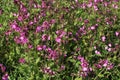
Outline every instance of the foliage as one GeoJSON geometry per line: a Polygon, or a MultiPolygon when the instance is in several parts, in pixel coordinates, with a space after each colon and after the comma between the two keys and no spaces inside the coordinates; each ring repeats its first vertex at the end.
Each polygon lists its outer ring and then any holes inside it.
{"type": "Polygon", "coordinates": [[[0,79],[5,80],[119,80],[120,78],[120,0],[1,0],[0,3],[0,79]]]}

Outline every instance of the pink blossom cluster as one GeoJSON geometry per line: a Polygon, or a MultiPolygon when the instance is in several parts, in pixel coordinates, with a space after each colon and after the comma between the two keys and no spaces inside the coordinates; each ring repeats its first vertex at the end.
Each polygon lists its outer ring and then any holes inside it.
{"type": "Polygon", "coordinates": [[[81,5],[78,1],[78,0],[75,1],[79,7],[84,9],[93,7],[94,10],[97,11],[99,10],[99,7],[98,7],[101,2],[103,6],[106,7],[110,6],[111,3],[112,5],[111,7],[115,9],[118,9],[118,5],[115,3],[113,5],[112,2],[118,2],[120,1],[118,0],[112,0],[108,1],[102,0],[90,0],[87,2],[83,2],[81,5]]]}
{"type": "Polygon", "coordinates": [[[57,43],[61,43],[62,39],[62,37],[66,35],[66,32],[62,30],[58,30],[56,31],[57,37],[56,36],[55,40],[57,43]]]}
{"type": "Polygon", "coordinates": [[[80,76],[84,77],[88,76],[88,75],[92,70],[93,69],[89,67],[89,63],[83,58],[85,57],[78,56],[77,59],[81,62],[81,66],[82,70],[80,72],[80,76]]]}
{"type": "Polygon", "coordinates": [[[43,68],[42,70],[45,74],[54,75],[55,75],[55,72],[54,71],[49,68],[51,67],[45,67],[47,68],[43,68]]]}
{"type": "Polygon", "coordinates": [[[8,80],[8,73],[6,73],[6,67],[2,64],[0,64],[0,68],[1,72],[5,75],[2,76],[2,80],[8,80]]]}
{"type": "Polygon", "coordinates": [[[45,45],[38,45],[37,48],[38,51],[45,51],[48,55],[48,57],[46,58],[54,60],[58,58],[59,56],[58,52],[55,50],[53,50],[45,45]]]}
{"type": "Polygon", "coordinates": [[[115,66],[113,64],[106,59],[102,59],[104,60],[100,60],[96,65],[95,63],[96,68],[100,69],[104,67],[105,68],[108,70],[110,70],[115,66]]]}

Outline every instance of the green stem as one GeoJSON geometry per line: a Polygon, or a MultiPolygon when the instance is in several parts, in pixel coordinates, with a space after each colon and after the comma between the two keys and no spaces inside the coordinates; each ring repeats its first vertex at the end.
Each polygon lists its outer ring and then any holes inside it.
{"type": "Polygon", "coordinates": [[[93,79],[96,80],[97,80],[99,74],[100,75],[105,69],[104,67],[103,70],[100,71],[98,75],[93,79]]]}

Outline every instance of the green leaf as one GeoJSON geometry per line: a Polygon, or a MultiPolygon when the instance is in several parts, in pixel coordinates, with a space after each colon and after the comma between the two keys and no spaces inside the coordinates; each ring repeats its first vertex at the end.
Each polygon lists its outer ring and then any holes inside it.
{"type": "Polygon", "coordinates": [[[105,76],[102,74],[97,75],[101,78],[105,76]]]}
{"type": "Polygon", "coordinates": [[[82,77],[78,78],[75,78],[75,80],[82,80],[82,77]]]}
{"type": "Polygon", "coordinates": [[[40,60],[40,58],[37,58],[36,61],[36,65],[40,60]]]}

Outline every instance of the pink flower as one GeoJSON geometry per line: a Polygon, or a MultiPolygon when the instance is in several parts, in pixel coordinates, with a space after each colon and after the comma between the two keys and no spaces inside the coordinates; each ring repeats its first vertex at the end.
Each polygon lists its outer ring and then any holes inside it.
{"type": "Polygon", "coordinates": [[[54,24],[56,22],[55,19],[51,19],[50,22],[50,24],[54,24]]]}
{"type": "Polygon", "coordinates": [[[105,60],[103,65],[105,68],[108,64],[108,60],[105,60]]]}
{"type": "Polygon", "coordinates": [[[7,35],[10,35],[12,32],[12,30],[8,30],[4,33],[7,35]]]}
{"type": "Polygon", "coordinates": [[[93,3],[91,2],[87,4],[87,7],[90,7],[88,8],[92,7],[93,3]]]}
{"type": "Polygon", "coordinates": [[[0,68],[3,73],[5,72],[6,68],[6,67],[2,65],[4,64],[0,64],[0,68]]]}
{"type": "Polygon", "coordinates": [[[28,37],[22,36],[19,37],[21,43],[24,44],[28,43],[29,42],[27,38],[28,37]]]}
{"type": "Polygon", "coordinates": [[[61,30],[57,30],[56,33],[61,39],[66,33],[65,31],[61,30]]]}
{"type": "Polygon", "coordinates": [[[18,32],[22,31],[21,30],[21,29],[18,25],[16,21],[14,21],[11,25],[10,23],[10,27],[14,30],[18,32]]]}
{"type": "Polygon", "coordinates": [[[102,65],[99,64],[95,64],[94,66],[100,69],[102,68],[102,65]]]}
{"type": "Polygon", "coordinates": [[[61,42],[61,38],[59,37],[58,37],[54,40],[59,43],[61,42]]]}
{"type": "Polygon", "coordinates": [[[89,68],[89,63],[83,58],[85,57],[78,56],[79,57],[77,57],[79,61],[80,59],[81,65],[82,70],[80,74],[83,78],[84,77],[87,76],[90,71],[90,69],[93,70],[91,69],[93,68],[89,68]]]}
{"type": "Polygon", "coordinates": [[[108,2],[104,2],[103,4],[106,8],[108,6],[108,2]]]}
{"type": "Polygon", "coordinates": [[[97,54],[102,54],[97,50],[94,52],[97,54]]]}
{"type": "Polygon", "coordinates": [[[50,36],[49,36],[45,34],[43,34],[42,37],[42,41],[45,41],[50,40],[50,36]]]}
{"type": "Polygon", "coordinates": [[[84,71],[88,71],[88,68],[87,67],[83,67],[82,70],[84,71]]]}
{"type": "Polygon", "coordinates": [[[110,48],[108,48],[109,53],[112,49],[110,48]]]}
{"type": "Polygon", "coordinates": [[[75,0],[75,2],[78,2],[78,0],[75,0]]]}
{"type": "Polygon", "coordinates": [[[88,73],[86,72],[80,72],[80,76],[84,77],[88,76],[88,73]]]}
{"type": "Polygon", "coordinates": [[[12,29],[16,29],[17,25],[16,24],[12,24],[11,27],[12,29]]]}
{"type": "Polygon", "coordinates": [[[18,17],[19,14],[13,13],[13,16],[18,17]]]}
{"type": "Polygon", "coordinates": [[[91,30],[95,30],[95,26],[91,26],[91,30]]]}
{"type": "Polygon", "coordinates": [[[106,51],[108,48],[108,46],[106,46],[105,49],[106,51]]]}
{"type": "Polygon", "coordinates": [[[119,36],[120,33],[116,31],[115,34],[117,36],[119,36]]]}
{"type": "Polygon", "coordinates": [[[102,36],[102,41],[105,42],[106,38],[105,36],[102,36]]]}
{"type": "Polygon", "coordinates": [[[94,0],[95,4],[96,3],[100,0],[94,0]]]}
{"type": "Polygon", "coordinates": [[[45,2],[46,1],[42,1],[41,7],[43,8],[47,8],[47,6],[45,2]]]}
{"type": "Polygon", "coordinates": [[[47,46],[46,45],[42,45],[42,49],[45,50],[46,50],[47,46]]]}
{"type": "Polygon", "coordinates": [[[29,24],[30,25],[34,24],[34,22],[32,21],[30,21],[29,24]]]}
{"type": "Polygon", "coordinates": [[[23,16],[20,16],[19,14],[18,19],[19,21],[23,21],[23,16]]]}
{"type": "Polygon", "coordinates": [[[52,49],[48,47],[46,50],[48,53],[52,52],[52,49]]]}
{"type": "Polygon", "coordinates": [[[99,8],[95,5],[93,6],[95,11],[99,10],[97,9],[99,8]]]}
{"type": "Polygon", "coordinates": [[[60,69],[63,70],[65,70],[65,66],[63,65],[61,65],[60,69]]]}
{"type": "Polygon", "coordinates": [[[77,58],[80,62],[83,58],[81,56],[78,56],[77,58]]]}
{"type": "Polygon", "coordinates": [[[113,64],[111,63],[109,63],[107,67],[107,70],[111,70],[113,68],[113,64]]]}
{"type": "Polygon", "coordinates": [[[36,29],[36,31],[37,33],[41,31],[42,31],[42,27],[40,26],[39,25],[36,29]]]}
{"type": "Polygon", "coordinates": [[[114,4],[112,4],[112,6],[113,8],[118,9],[118,5],[114,4]]]}
{"type": "Polygon", "coordinates": [[[113,64],[111,63],[106,59],[102,60],[101,60],[98,62],[99,63],[94,65],[98,68],[100,68],[104,67],[108,70],[109,70],[113,68],[113,64]]]}
{"type": "Polygon", "coordinates": [[[108,46],[111,47],[112,47],[112,44],[109,43],[108,46]]]}
{"type": "Polygon", "coordinates": [[[20,37],[16,36],[14,39],[14,41],[18,44],[25,44],[29,42],[29,40],[23,35],[19,36],[20,37]]]}
{"type": "Polygon", "coordinates": [[[95,49],[98,47],[94,46],[94,50],[95,49]]]}
{"type": "Polygon", "coordinates": [[[41,51],[42,50],[42,46],[38,45],[37,48],[38,51],[41,51]]]}
{"type": "Polygon", "coordinates": [[[86,3],[82,3],[81,6],[81,8],[85,9],[87,7],[86,3]]]}
{"type": "Polygon", "coordinates": [[[2,76],[2,80],[8,80],[8,74],[6,73],[2,76]]]}
{"type": "Polygon", "coordinates": [[[87,19],[83,21],[85,22],[83,23],[88,24],[89,22],[89,20],[87,19]]]}
{"type": "Polygon", "coordinates": [[[44,21],[41,27],[43,28],[43,31],[47,29],[49,29],[50,25],[48,21],[44,21]]]}
{"type": "Polygon", "coordinates": [[[22,4],[20,4],[20,8],[21,12],[26,13],[27,12],[27,8],[24,8],[26,7],[22,4]]]}
{"type": "Polygon", "coordinates": [[[25,64],[23,63],[25,63],[25,59],[23,58],[19,58],[19,63],[25,64]]]}
{"type": "Polygon", "coordinates": [[[30,49],[34,46],[30,44],[28,46],[29,50],[30,49]]]}
{"type": "Polygon", "coordinates": [[[50,75],[54,75],[56,73],[54,71],[49,68],[51,67],[46,67],[48,68],[43,68],[43,72],[50,75]]]}
{"type": "Polygon", "coordinates": [[[48,58],[54,60],[58,58],[58,55],[56,51],[54,50],[53,50],[49,53],[48,58]]]}

